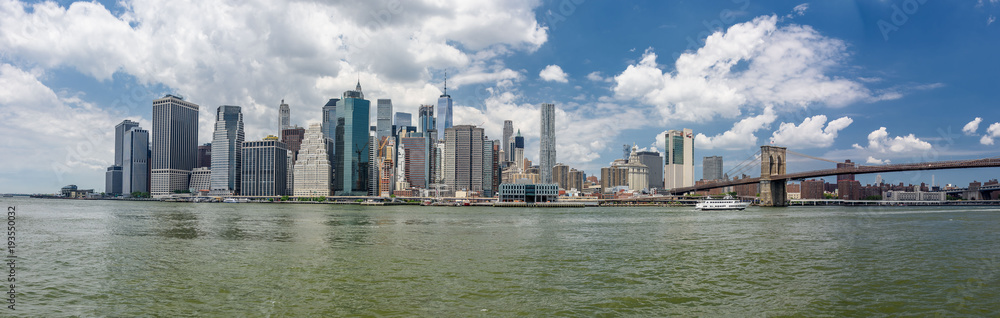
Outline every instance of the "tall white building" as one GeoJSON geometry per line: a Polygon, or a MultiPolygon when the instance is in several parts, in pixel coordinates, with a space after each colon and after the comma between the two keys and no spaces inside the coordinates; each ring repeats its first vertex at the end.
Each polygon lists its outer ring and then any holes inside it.
{"type": "Polygon", "coordinates": [[[322,126],[319,122],[309,125],[303,140],[294,167],[294,186],[293,190],[295,196],[326,196],[330,195],[330,180],[331,166],[328,156],[325,139],[322,132],[322,126]]]}
{"type": "Polygon", "coordinates": [[[540,152],[539,162],[540,178],[540,182],[546,184],[553,183],[552,176],[552,167],[557,163],[556,148],[555,125],[555,105],[544,103],[540,105],[541,113],[541,129],[540,152]]]}
{"type": "Polygon", "coordinates": [[[670,130],[665,134],[666,162],[664,174],[665,182],[664,188],[669,189],[680,187],[688,187],[694,185],[694,159],[693,149],[694,137],[691,129],[684,129],[682,130],[670,130]]]}
{"type": "Polygon", "coordinates": [[[151,196],[163,196],[179,191],[188,189],[191,170],[197,166],[198,128],[198,117],[199,105],[185,101],[182,96],[168,95],[153,101],[152,119],[152,165],[151,196]]]}
{"type": "Polygon", "coordinates": [[[648,182],[649,172],[648,166],[642,163],[636,146],[633,146],[628,162],[626,165],[628,172],[627,180],[630,191],[641,191],[649,188],[649,180],[648,182]]]}
{"type": "Polygon", "coordinates": [[[292,128],[290,122],[290,110],[289,105],[282,100],[279,109],[279,137],[282,130],[283,130],[292,128]]]}
{"type": "Polygon", "coordinates": [[[240,195],[242,153],[241,149],[244,141],[243,117],[240,106],[223,105],[218,107],[217,112],[215,129],[213,134],[212,149],[211,179],[210,190],[212,195],[240,195]]]}

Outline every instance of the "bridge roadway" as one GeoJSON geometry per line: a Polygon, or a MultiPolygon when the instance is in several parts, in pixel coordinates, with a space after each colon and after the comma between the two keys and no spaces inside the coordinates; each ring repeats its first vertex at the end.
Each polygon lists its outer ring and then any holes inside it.
{"type": "MultiPolygon", "coordinates": [[[[876,166],[861,166],[830,169],[772,175],[770,180],[801,180],[818,177],[851,174],[863,174],[910,171],[952,169],[993,167],[1000,167],[1000,158],[989,158],[985,159],[962,160],[916,163],[895,164],[876,166]]],[[[742,179],[711,183],[689,187],[674,188],[668,191],[672,194],[682,194],[691,192],[738,185],[760,183],[760,177],[742,179]]]]}

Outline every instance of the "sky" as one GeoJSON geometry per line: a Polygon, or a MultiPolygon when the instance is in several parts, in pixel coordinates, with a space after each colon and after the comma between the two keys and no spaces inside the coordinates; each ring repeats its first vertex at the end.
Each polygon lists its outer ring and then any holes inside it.
{"type": "MultiPolygon", "coordinates": [[[[420,104],[435,104],[448,73],[448,93],[455,99],[454,124],[480,125],[491,139],[499,139],[506,119],[526,137],[526,156],[537,163],[540,125],[539,103],[556,103],[557,160],[598,177],[601,168],[623,155],[622,145],[664,150],[663,132],[690,127],[695,133],[696,176],[701,177],[701,157],[723,155],[728,173],[766,144],[782,145],[798,153],[839,161],[849,159],[864,165],[1000,157],[1000,58],[1000,0],[929,1],[923,0],[803,1],[677,1],[513,0],[503,1],[419,0],[323,1],[223,0],[0,1],[0,192],[53,193],[68,183],[103,192],[106,168],[113,163],[114,125],[128,118],[150,130],[152,100],[173,93],[200,105],[199,143],[209,142],[218,105],[242,105],[247,141],[278,133],[278,106],[283,100],[291,106],[292,123],[303,126],[320,121],[320,107],[360,81],[367,99],[392,98],[394,110],[415,114],[420,104]]],[[[961,170],[883,174],[886,182],[959,184],[1000,177],[998,167],[961,170]]],[[[790,155],[789,172],[831,168],[834,164],[790,155]]],[[[861,183],[873,183],[875,176],[864,175],[861,183]]]]}

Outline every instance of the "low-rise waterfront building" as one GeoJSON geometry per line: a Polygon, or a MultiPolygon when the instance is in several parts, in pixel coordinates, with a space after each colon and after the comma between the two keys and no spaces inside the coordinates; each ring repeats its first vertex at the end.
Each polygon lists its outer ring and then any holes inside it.
{"type": "Polygon", "coordinates": [[[559,190],[557,184],[538,184],[532,183],[510,184],[500,184],[499,197],[500,202],[522,202],[529,203],[552,202],[558,201],[559,190]]]}

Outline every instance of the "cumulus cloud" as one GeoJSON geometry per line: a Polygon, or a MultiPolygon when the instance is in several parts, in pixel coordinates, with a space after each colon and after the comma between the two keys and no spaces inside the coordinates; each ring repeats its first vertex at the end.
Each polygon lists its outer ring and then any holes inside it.
{"type": "Polygon", "coordinates": [[[594,71],[596,72],[592,72],[587,75],[587,79],[593,81],[603,81],[604,79],[599,71],[594,71]]]}
{"type": "Polygon", "coordinates": [[[877,165],[890,164],[891,161],[887,159],[888,160],[885,160],[877,159],[872,156],[868,156],[867,160],[866,161],[867,164],[873,164],[877,165]]]}
{"type": "Polygon", "coordinates": [[[721,134],[710,137],[700,133],[696,136],[694,144],[696,148],[703,149],[714,149],[737,150],[745,149],[757,145],[756,131],[766,128],[778,118],[771,107],[767,107],[763,113],[757,116],[747,118],[735,123],[731,129],[721,134]]]}
{"type": "Polygon", "coordinates": [[[786,17],[800,16],[804,15],[806,11],[807,11],[809,7],[809,3],[803,3],[794,7],[792,11],[792,14],[790,14],[786,17]]]}
{"type": "Polygon", "coordinates": [[[837,137],[839,131],[849,126],[854,121],[848,117],[841,117],[826,124],[827,118],[825,115],[817,115],[806,119],[798,126],[793,123],[781,123],[778,130],[773,133],[771,140],[777,145],[795,148],[821,148],[830,147],[837,137]]]}
{"type": "Polygon", "coordinates": [[[560,66],[556,65],[548,65],[539,73],[539,77],[546,81],[552,81],[564,83],[568,83],[568,75],[562,70],[560,66]]]}
{"type": "Polygon", "coordinates": [[[911,134],[904,136],[897,136],[890,138],[886,128],[882,127],[872,132],[868,135],[868,142],[867,146],[862,146],[854,143],[853,148],[860,150],[866,150],[872,152],[884,154],[904,154],[930,150],[932,147],[930,143],[923,141],[911,134]]]}
{"type": "Polygon", "coordinates": [[[657,108],[662,120],[673,118],[689,121],[704,121],[716,117],[737,118],[747,108],[761,108],[772,104],[776,110],[820,104],[842,106],[856,102],[898,98],[894,95],[876,95],[857,81],[829,75],[840,66],[846,55],[846,46],[843,41],[823,36],[809,26],[795,25],[778,26],[776,16],[762,16],[747,22],[734,25],[724,32],[720,31],[708,37],[704,46],[696,51],[682,54],[675,62],[673,71],[665,72],[657,62],[657,56],[652,49],[647,49],[639,62],[629,66],[620,74],[614,77],[616,84],[613,88],[616,98],[635,99],[657,108]]]}
{"type": "Polygon", "coordinates": [[[976,118],[965,125],[962,130],[966,135],[972,136],[976,135],[979,126],[982,121],[982,118],[978,117],[976,117],[976,118]]]}
{"type": "Polygon", "coordinates": [[[980,143],[984,145],[994,145],[994,138],[1000,138],[1000,123],[994,123],[989,126],[987,130],[985,135],[980,139],[980,143]]]}

